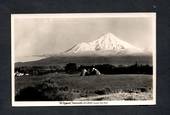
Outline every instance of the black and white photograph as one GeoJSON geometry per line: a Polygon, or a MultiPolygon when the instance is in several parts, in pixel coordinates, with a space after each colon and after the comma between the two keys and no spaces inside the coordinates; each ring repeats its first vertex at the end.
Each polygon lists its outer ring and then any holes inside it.
{"type": "Polygon", "coordinates": [[[71,13],[59,14],[55,13],[53,14],[12,14],[11,17],[12,59],[12,72],[11,76],[12,90],[12,106],[83,106],[118,105],[156,105],[156,23],[156,13],[71,13]]]}

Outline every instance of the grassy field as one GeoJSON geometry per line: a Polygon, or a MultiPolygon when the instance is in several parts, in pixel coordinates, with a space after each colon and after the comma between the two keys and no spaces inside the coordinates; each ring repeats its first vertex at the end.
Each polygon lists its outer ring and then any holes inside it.
{"type": "Polygon", "coordinates": [[[16,100],[57,100],[55,101],[68,100],[145,100],[152,99],[152,75],[131,74],[109,75],[105,75],[95,76],[97,75],[89,76],[85,76],[81,77],[79,73],[77,74],[54,73],[53,73],[52,73],[40,76],[29,76],[15,77],[15,86],[16,100]],[[34,92],[38,92],[42,96],[43,94],[43,98],[35,99],[37,98],[32,98],[30,99],[31,96],[36,97],[34,92]],[[24,94],[25,95],[30,98],[29,99],[25,99],[24,94]],[[30,93],[33,94],[29,97],[30,93]],[[34,90],[36,91],[32,92],[34,90]]]}

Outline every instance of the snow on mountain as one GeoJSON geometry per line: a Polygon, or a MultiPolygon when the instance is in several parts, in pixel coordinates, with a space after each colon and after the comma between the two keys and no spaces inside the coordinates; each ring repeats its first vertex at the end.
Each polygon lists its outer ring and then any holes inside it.
{"type": "Polygon", "coordinates": [[[76,45],[69,49],[70,50],[65,51],[66,54],[76,55],[77,54],[88,54],[92,55],[92,54],[96,55],[94,54],[101,55],[119,55],[130,54],[141,53],[144,51],[142,50],[141,49],[134,46],[120,39],[111,33],[107,33],[103,35],[96,40],[91,42],[87,42],[86,44],[86,42],[80,43],[76,45]]]}

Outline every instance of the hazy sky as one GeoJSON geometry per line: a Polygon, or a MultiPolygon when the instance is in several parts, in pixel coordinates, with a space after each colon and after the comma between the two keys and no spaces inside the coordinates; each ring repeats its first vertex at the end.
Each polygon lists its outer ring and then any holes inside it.
{"type": "Polygon", "coordinates": [[[58,53],[66,50],[70,48],[74,45],[81,42],[87,42],[92,41],[98,39],[98,37],[105,33],[110,32],[117,36],[119,38],[130,43],[131,44],[143,49],[147,49],[151,50],[153,46],[153,42],[152,41],[154,29],[152,27],[152,19],[147,17],[133,18],[121,18],[118,17],[114,18],[27,18],[21,19],[23,18],[18,18],[14,19],[14,30],[15,52],[15,56],[17,57],[22,56],[26,56],[53,53],[58,53]]]}

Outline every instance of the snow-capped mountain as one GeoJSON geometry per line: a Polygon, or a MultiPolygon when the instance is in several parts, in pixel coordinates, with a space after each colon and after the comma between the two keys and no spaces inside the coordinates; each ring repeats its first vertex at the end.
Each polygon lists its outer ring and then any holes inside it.
{"type": "Polygon", "coordinates": [[[76,45],[69,49],[70,50],[65,51],[66,54],[77,55],[81,55],[85,54],[84,55],[88,54],[93,55],[93,54],[96,55],[117,55],[132,54],[141,53],[144,51],[142,50],[141,49],[134,46],[120,39],[113,34],[111,33],[107,33],[103,35],[96,40],[91,42],[86,42],[80,43],[76,45]]]}

